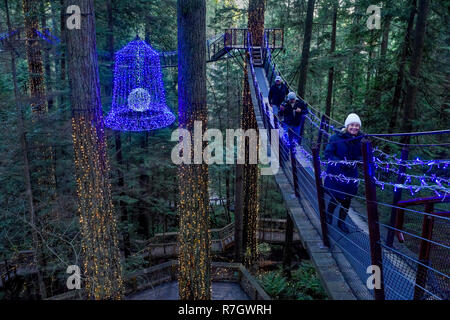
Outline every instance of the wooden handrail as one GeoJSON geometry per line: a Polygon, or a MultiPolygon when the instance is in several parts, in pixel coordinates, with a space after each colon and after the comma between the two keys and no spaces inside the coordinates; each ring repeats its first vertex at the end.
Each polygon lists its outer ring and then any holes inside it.
{"type": "MultiPolygon", "coordinates": [[[[135,292],[145,290],[168,281],[174,281],[177,279],[178,267],[178,260],[171,260],[155,266],[154,266],[126,275],[124,280],[125,284],[125,294],[129,295],[135,292]]],[[[238,276],[234,276],[232,272],[232,282],[238,282],[241,286],[241,287],[252,300],[270,300],[269,296],[255,279],[242,264],[238,263],[216,262],[212,262],[211,265],[213,273],[219,269],[228,269],[233,271],[237,271],[238,276]],[[250,284],[250,288],[246,288],[245,283],[250,284]]],[[[73,290],[65,293],[48,298],[47,300],[67,300],[77,299],[77,295],[79,295],[81,291],[73,290]]],[[[216,272],[214,276],[222,278],[227,276],[222,272],[216,272]]],[[[221,281],[218,279],[214,281],[221,281]]],[[[80,295],[78,298],[82,298],[80,295]]]]}
{"type": "Polygon", "coordinates": [[[398,206],[404,207],[416,205],[421,205],[429,203],[440,203],[438,202],[445,203],[450,202],[450,196],[444,197],[446,196],[442,196],[438,197],[434,197],[418,198],[414,199],[404,200],[398,202],[398,206]]]}
{"type": "MultiPolygon", "coordinates": [[[[405,208],[409,206],[422,205],[433,205],[437,203],[446,203],[450,202],[450,197],[441,196],[439,197],[433,197],[419,198],[399,201],[397,210],[395,226],[396,230],[396,234],[399,242],[404,243],[404,236],[402,232],[397,230],[403,230],[404,220],[405,208]]],[[[427,215],[442,217],[449,217],[449,212],[436,213],[435,214],[431,208],[430,212],[426,212],[427,215]]]]}
{"type": "MultiPolygon", "coordinates": [[[[225,47],[230,48],[241,48],[246,47],[247,42],[247,38],[248,28],[227,28],[224,32],[224,41],[225,47]]],[[[284,30],[280,28],[268,28],[264,31],[267,35],[268,44],[271,49],[282,49],[284,44],[284,30]],[[279,36],[276,34],[282,34],[279,36]]]]}

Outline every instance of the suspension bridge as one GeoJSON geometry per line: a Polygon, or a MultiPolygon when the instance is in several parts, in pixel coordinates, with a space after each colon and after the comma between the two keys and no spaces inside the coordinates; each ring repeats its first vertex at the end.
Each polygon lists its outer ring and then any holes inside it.
{"type": "MultiPolygon", "coordinates": [[[[322,160],[320,155],[331,135],[339,131],[343,124],[328,117],[310,105],[299,137],[295,132],[286,130],[278,116],[274,115],[268,101],[269,90],[276,76],[281,76],[285,84],[290,87],[274,62],[271,53],[284,48],[283,29],[265,29],[263,46],[254,46],[248,29],[225,29],[224,33],[206,41],[207,63],[229,58],[238,58],[249,66],[248,78],[258,129],[267,129],[268,141],[271,141],[271,130],[279,129],[279,151],[277,155],[281,169],[275,176],[278,187],[284,198],[292,222],[304,248],[308,251],[324,286],[332,299],[415,300],[446,300],[450,298],[450,233],[449,188],[448,159],[421,160],[414,155],[425,148],[446,147],[450,143],[420,143],[408,145],[395,141],[394,137],[413,136],[418,142],[420,137],[438,135],[447,139],[450,131],[392,134],[365,134],[362,143],[363,160],[353,161],[322,160]],[[359,193],[354,197],[346,219],[340,221],[348,227],[348,234],[337,227],[337,222],[326,221],[326,204],[333,200],[332,192],[344,192],[327,188],[323,184],[324,178],[359,184],[359,193]],[[326,173],[326,167],[331,166],[357,166],[360,178],[347,177],[343,174],[334,177],[326,173]],[[369,266],[376,266],[380,272],[380,283],[368,287],[368,280],[374,269],[369,266]],[[395,149],[401,149],[400,157],[385,151],[395,149]]],[[[161,67],[176,67],[177,52],[161,53],[161,67]]]]}
{"type": "MultiPolygon", "coordinates": [[[[250,84],[253,104],[259,129],[280,129],[278,160],[282,169],[276,176],[276,181],[284,197],[291,218],[305,248],[309,251],[324,285],[332,298],[339,298],[412,300],[431,299],[445,300],[450,298],[450,280],[449,241],[450,213],[448,209],[448,160],[424,160],[418,159],[408,160],[408,149],[444,146],[449,144],[418,144],[410,146],[387,140],[388,134],[366,135],[362,143],[363,161],[321,161],[320,152],[329,136],[343,126],[310,106],[300,136],[284,130],[279,118],[273,114],[267,99],[270,86],[274,83],[275,76],[282,76],[272,60],[269,35],[265,31],[263,47],[253,47],[250,35],[247,31],[247,44],[248,80],[250,84]],[[332,200],[332,192],[343,192],[338,190],[328,190],[322,183],[325,177],[346,182],[357,182],[366,194],[357,193],[345,220],[349,233],[344,232],[334,223],[327,222],[325,204],[332,200]],[[358,179],[342,176],[327,176],[326,167],[331,165],[357,166],[361,172],[358,179]],[[391,143],[403,147],[400,159],[382,151],[382,144],[391,143]],[[380,271],[380,284],[374,287],[367,286],[367,281],[372,272],[369,266],[378,266],[380,271]],[[409,195],[402,200],[402,190],[409,195]],[[392,198],[386,201],[386,194],[392,198]]],[[[414,136],[439,134],[448,136],[450,131],[409,134],[414,136]]],[[[267,130],[269,142],[271,131],[267,130]]]]}

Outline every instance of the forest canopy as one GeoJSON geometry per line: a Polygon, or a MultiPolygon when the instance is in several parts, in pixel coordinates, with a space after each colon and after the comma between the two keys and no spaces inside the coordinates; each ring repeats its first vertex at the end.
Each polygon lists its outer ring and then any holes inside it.
{"type": "MultiPolygon", "coordinates": [[[[79,182],[90,172],[107,196],[86,198],[85,209],[94,213],[96,205],[115,219],[113,224],[105,223],[105,229],[117,245],[116,249],[99,253],[114,266],[116,254],[123,260],[111,269],[117,274],[122,267],[124,276],[152,264],[140,255],[150,238],[158,234],[179,231],[180,208],[179,169],[170,159],[175,143],[170,136],[180,123],[179,104],[180,76],[176,67],[166,67],[161,70],[167,106],[177,118],[172,125],[161,130],[138,132],[105,130],[89,129],[90,118],[83,116],[84,126],[74,123],[74,78],[70,71],[78,67],[76,57],[67,50],[77,41],[66,27],[68,0],[0,0],[0,260],[12,259],[21,252],[39,253],[38,264],[48,288],[34,288],[41,298],[63,292],[66,275],[60,271],[71,265],[82,265],[86,234],[80,214],[80,194],[95,190],[79,182]],[[99,162],[93,171],[95,161],[80,165],[76,148],[81,136],[89,137],[99,162]],[[42,44],[42,50],[10,36],[11,29],[21,29],[27,34],[33,27],[43,32],[33,40],[42,44]]],[[[317,110],[331,118],[337,126],[342,125],[349,113],[357,113],[361,119],[363,132],[373,134],[449,130],[450,40],[450,0],[381,0],[376,3],[370,0],[265,0],[264,27],[283,29],[283,49],[273,53],[272,59],[290,88],[317,110]],[[380,9],[379,28],[369,28],[367,7],[377,5],[380,9]],[[420,10],[425,2],[429,6],[425,17],[420,10]],[[421,47],[416,44],[418,38],[423,39],[421,47]],[[427,28],[420,29],[422,18],[427,28]]],[[[117,52],[138,36],[158,52],[174,56],[181,44],[177,40],[177,0],[103,0],[93,2],[95,29],[88,39],[95,41],[98,77],[88,80],[98,95],[100,113],[107,116],[113,103],[114,59],[117,52]]],[[[246,91],[244,73],[245,53],[240,52],[206,64],[206,89],[203,110],[209,127],[224,130],[243,127],[242,112],[247,107],[243,97],[246,91]]],[[[223,228],[235,220],[237,166],[212,165],[203,170],[208,174],[205,192],[209,199],[206,210],[212,228],[223,228]]],[[[248,28],[249,0],[206,0],[206,40],[216,39],[228,28],[248,28]]],[[[259,208],[260,218],[286,218],[286,208],[273,177],[258,176],[259,185],[245,186],[258,196],[250,205],[259,208]]],[[[406,143],[442,145],[431,148],[412,147],[411,155],[423,159],[449,159],[448,134],[408,137],[406,143]]],[[[400,155],[401,146],[380,143],[379,148],[400,155]]],[[[105,295],[111,297],[122,294],[116,288],[105,295]]],[[[392,141],[405,142],[405,138],[395,137],[392,141]]]]}

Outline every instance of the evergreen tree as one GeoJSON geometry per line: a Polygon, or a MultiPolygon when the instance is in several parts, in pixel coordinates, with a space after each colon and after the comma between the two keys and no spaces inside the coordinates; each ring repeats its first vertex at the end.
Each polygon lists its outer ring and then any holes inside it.
{"type": "MultiPolygon", "coordinates": [[[[179,181],[179,214],[180,218],[179,227],[179,295],[182,300],[205,300],[211,298],[211,274],[209,220],[208,166],[202,160],[202,164],[181,164],[178,169],[179,181]]],[[[206,54],[205,50],[206,36],[206,4],[204,0],[190,0],[186,1],[178,0],[177,5],[178,29],[178,85],[179,127],[189,131],[191,140],[190,149],[182,152],[189,152],[192,160],[194,152],[194,122],[199,121],[202,125],[202,136],[206,129],[207,121],[206,86],[206,54]]]]}
{"type": "Polygon", "coordinates": [[[82,0],[78,2],[83,16],[83,24],[81,29],[67,33],[68,53],[68,67],[71,90],[72,124],[78,199],[78,210],[80,217],[82,240],[83,267],[86,281],[85,286],[85,292],[89,298],[98,299],[120,299],[123,294],[122,273],[117,233],[116,219],[111,196],[111,186],[109,180],[109,168],[101,103],[97,61],[94,5],[92,0],[82,0]]]}

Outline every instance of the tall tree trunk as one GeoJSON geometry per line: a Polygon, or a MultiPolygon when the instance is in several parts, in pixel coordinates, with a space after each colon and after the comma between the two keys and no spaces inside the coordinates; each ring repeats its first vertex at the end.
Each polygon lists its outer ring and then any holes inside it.
{"type": "MultiPolygon", "coordinates": [[[[179,293],[181,300],[206,300],[211,298],[211,287],[210,270],[211,266],[209,224],[208,165],[202,162],[202,164],[181,164],[178,169],[180,198],[179,207],[179,293]]],[[[194,143],[194,121],[201,121],[203,134],[206,130],[207,120],[206,87],[206,54],[205,50],[206,36],[206,0],[177,0],[178,39],[178,91],[179,113],[179,127],[191,132],[191,150],[186,151],[193,155],[194,143]]]]}
{"type": "Polygon", "coordinates": [[[253,46],[262,46],[264,33],[264,23],[265,3],[264,5],[265,0],[249,0],[248,19],[248,28],[252,38],[252,42],[253,46]]]}
{"type": "Polygon", "coordinates": [[[31,106],[33,113],[36,118],[39,118],[47,113],[48,109],[46,98],[46,90],[44,80],[43,64],[39,40],[38,36],[36,32],[39,28],[38,16],[40,1],[42,0],[23,0],[23,9],[25,17],[26,47],[29,75],[30,89],[32,100],[31,106]]]}
{"type": "MultiPolygon", "coordinates": [[[[254,270],[258,261],[258,239],[257,235],[259,212],[259,169],[257,164],[250,164],[250,153],[249,144],[245,143],[245,162],[243,170],[243,247],[245,251],[244,262],[247,267],[254,270]]],[[[257,131],[257,122],[253,107],[248,78],[248,64],[246,59],[244,67],[244,79],[243,100],[242,119],[241,126],[244,131],[252,129],[257,131]]],[[[256,149],[251,152],[258,152],[256,149]]]]}
{"type": "Polygon", "coordinates": [[[235,258],[236,262],[244,262],[244,254],[243,235],[244,231],[243,226],[243,209],[244,211],[243,203],[243,199],[244,179],[243,181],[244,165],[242,164],[236,164],[235,181],[235,240],[234,238],[235,246],[235,258]]]}
{"type": "MultiPolygon", "coordinates": [[[[117,170],[118,176],[118,186],[120,190],[120,195],[124,195],[125,184],[123,171],[123,161],[121,139],[121,131],[114,131],[115,144],[116,154],[116,159],[118,166],[117,170]]],[[[131,254],[131,246],[129,233],[128,228],[128,212],[126,207],[126,203],[120,199],[119,206],[121,221],[124,226],[125,230],[123,232],[123,246],[124,256],[127,257],[131,254]]]]}
{"type": "Polygon", "coordinates": [[[301,60],[299,69],[300,73],[297,92],[300,97],[304,99],[307,79],[308,64],[309,60],[310,47],[312,31],[313,19],[315,0],[308,0],[307,12],[305,24],[305,28],[301,60]]]}
{"type": "MultiPolygon", "coordinates": [[[[65,89],[66,71],[66,49],[67,44],[66,37],[66,20],[65,13],[66,11],[65,0],[60,0],[60,38],[63,49],[61,50],[60,61],[60,89],[63,90],[65,89]]],[[[64,96],[65,95],[61,94],[60,99],[60,105],[62,106],[64,103],[64,96]]]]}
{"type": "MultiPolygon", "coordinates": [[[[411,132],[413,128],[413,122],[416,118],[416,113],[415,113],[420,67],[422,60],[424,44],[424,40],[426,31],[426,20],[427,18],[430,0],[419,0],[417,18],[415,30],[413,54],[412,52],[410,67],[410,78],[408,82],[403,117],[402,132],[411,132]]],[[[402,143],[410,143],[410,136],[404,136],[402,139],[402,143]]]]}
{"type": "MultiPolygon", "coordinates": [[[[148,238],[149,234],[149,221],[148,219],[149,213],[147,208],[139,209],[137,216],[138,226],[138,233],[145,237],[143,238],[148,238]]],[[[153,181],[154,175],[151,176],[151,181],[149,175],[145,174],[145,170],[142,170],[139,176],[139,184],[141,191],[141,196],[144,197],[149,194],[152,194],[149,191],[149,186],[153,185],[153,181]]],[[[141,148],[143,145],[141,143],[141,148]]]]}
{"type": "MultiPolygon", "coordinates": [[[[108,45],[109,57],[111,62],[114,62],[114,27],[113,8],[114,0],[107,0],[106,5],[107,11],[107,15],[108,35],[108,45]]],[[[112,94],[112,89],[111,92],[112,94]]]]}
{"type": "MultiPolygon", "coordinates": [[[[49,50],[44,50],[44,66],[46,82],[45,83],[47,91],[51,91],[51,84],[52,82],[51,77],[50,57],[49,50]]],[[[48,29],[47,28],[46,5],[46,0],[41,0],[41,20],[42,30],[48,29]]],[[[49,110],[51,110],[53,106],[53,101],[52,92],[51,94],[47,99],[48,106],[49,110]]]]}
{"type": "Polygon", "coordinates": [[[367,49],[368,51],[367,67],[366,74],[365,99],[365,102],[366,106],[370,106],[372,102],[372,93],[371,80],[374,67],[374,63],[373,62],[375,55],[375,50],[374,45],[376,37],[376,32],[375,30],[371,30],[370,38],[367,49]]]}
{"type": "MultiPolygon", "coordinates": [[[[52,32],[55,36],[59,32],[60,24],[59,18],[61,13],[58,11],[59,5],[58,7],[56,1],[49,1],[50,7],[51,22],[52,28],[52,32]]],[[[51,65],[55,69],[53,76],[56,79],[52,83],[52,90],[62,89],[59,79],[61,71],[60,66],[60,61],[59,54],[52,54],[51,65]]],[[[56,101],[60,102],[62,98],[61,99],[62,94],[56,91],[53,97],[53,105],[56,105],[56,101]],[[58,96],[58,100],[54,97],[58,96]]],[[[60,53],[61,55],[63,50],[61,50],[60,53]]],[[[61,104],[58,105],[61,106],[61,104]]]]}
{"type": "MultiPolygon", "coordinates": [[[[125,193],[124,192],[125,184],[123,170],[123,160],[121,144],[121,131],[114,131],[115,144],[116,154],[116,159],[118,166],[117,172],[118,176],[118,186],[120,190],[120,194],[122,197],[125,193]]],[[[124,256],[127,257],[131,254],[131,247],[130,238],[128,230],[128,214],[125,201],[120,200],[119,203],[120,219],[125,229],[122,234],[123,242],[123,246],[124,256]]],[[[106,6],[107,10],[108,38],[108,45],[109,57],[112,64],[114,63],[114,31],[113,8],[113,0],[107,0],[106,6]]],[[[108,93],[112,93],[112,84],[108,86],[108,93]]]]}
{"type": "MultiPolygon", "coordinates": [[[[42,0],[23,0],[23,9],[25,18],[26,48],[29,77],[29,83],[31,98],[31,105],[33,121],[36,125],[40,125],[47,120],[48,110],[44,74],[44,68],[38,34],[39,26],[39,21],[38,19],[42,0]]],[[[36,193],[35,200],[39,199],[40,203],[37,211],[41,211],[42,207],[48,207],[55,195],[55,187],[56,183],[55,172],[53,162],[53,154],[52,147],[45,147],[45,138],[48,138],[47,134],[43,134],[40,138],[33,141],[34,156],[32,157],[40,160],[33,170],[38,173],[36,183],[40,186],[36,193]]]]}
{"type": "MultiPolygon", "coordinates": [[[[384,89],[383,82],[383,78],[386,71],[386,57],[389,39],[390,24],[392,17],[390,14],[387,14],[384,21],[383,28],[382,39],[380,47],[380,51],[379,62],[377,70],[377,74],[375,84],[375,105],[374,103],[375,110],[380,110],[382,99],[382,94],[384,89]]],[[[390,9],[385,9],[388,10],[390,9]]]]}
{"type": "Polygon", "coordinates": [[[393,96],[391,113],[390,124],[389,122],[388,132],[391,133],[393,132],[397,122],[397,118],[400,101],[404,79],[405,67],[406,61],[410,51],[411,43],[411,34],[413,29],[414,19],[416,12],[416,0],[411,0],[411,7],[403,44],[399,62],[399,68],[397,74],[397,78],[393,96]]]}
{"type": "MultiPolygon", "coordinates": [[[[18,121],[20,139],[20,143],[22,148],[22,156],[24,164],[24,173],[26,193],[28,202],[30,217],[30,224],[32,228],[32,239],[35,252],[34,257],[34,261],[38,268],[37,274],[38,276],[38,280],[39,292],[42,299],[47,298],[47,292],[44,278],[44,274],[41,268],[45,266],[44,257],[42,250],[42,238],[39,237],[37,230],[38,217],[35,208],[33,191],[31,181],[31,175],[30,162],[28,156],[28,148],[29,150],[24,123],[24,117],[23,112],[19,103],[19,91],[18,87],[16,63],[15,53],[12,47],[10,47],[11,68],[11,72],[13,80],[13,85],[16,109],[18,121]]],[[[7,22],[8,32],[11,33],[12,29],[9,12],[8,1],[4,0],[7,22]]]]}
{"type": "MultiPolygon", "coordinates": [[[[54,160],[52,148],[46,145],[49,134],[40,132],[48,120],[48,107],[46,93],[44,74],[44,68],[38,34],[39,26],[39,13],[41,10],[41,0],[23,0],[22,3],[25,21],[24,21],[26,37],[26,53],[27,57],[31,102],[32,118],[34,127],[37,132],[42,133],[39,137],[31,140],[30,159],[35,160],[32,164],[31,168],[34,174],[31,175],[31,185],[35,187],[34,191],[35,211],[34,217],[32,225],[36,228],[35,232],[42,231],[47,225],[47,219],[51,216],[52,203],[56,195],[56,180],[54,166],[54,160]]],[[[37,241],[38,245],[36,252],[41,268],[45,268],[45,254],[42,244],[46,240],[41,234],[37,241]]],[[[41,289],[41,297],[43,292],[41,289]]]]}
{"type": "MultiPolygon", "coordinates": [[[[329,118],[331,114],[332,103],[333,91],[334,71],[334,67],[333,65],[329,68],[328,77],[327,93],[326,102],[326,108],[325,113],[329,118]]],[[[331,39],[330,56],[332,56],[335,51],[336,41],[337,18],[338,3],[334,3],[333,10],[332,30],[331,39]]]]}
{"type": "MultiPolygon", "coordinates": [[[[236,171],[235,198],[236,196],[235,211],[235,239],[236,249],[235,253],[237,261],[244,262],[247,267],[254,269],[258,259],[258,247],[257,230],[259,214],[259,195],[258,185],[259,173],[258,164],[249,164],[250,154],[249,146],[244,139],[245,149],[245,164],[237,164],[236,171]]],[[[264,28],[264,11],[265,9],[263,0],[252,0],[249,2],[248,21],[248,29],[251,35],[253,46],[261,46],[263,42],[264,28]]],[[[257,130],[257,126],[256,117],[254,112],[248,79],[248,59],[246,59],[244,66],[244,71],[242,99],[243,105],[241,115],[241,128],[245,131],[250,129],[257,130]]]]}
{"type": "MultiPolygon", "coordinates": [[[[228,167],[225,171],[225,176],[226,198],[226,202],[227,224],[231,223],[231,215],[230,211],[231,201],[231,189],[230,191],[231,169],[230,171],[228,167]]],[[[227,58],[226,65],[226,101],[232,101],[232,99],[230,95],[229,66],[229,62],[227,58]]],[[[226,124],[227,128],[231,128],[230,119],[230,105],[234,105],[234,109],[235,108],[235,104],[227,104],[226,120],[226,124]]]]}
{"type": "Polygon", "coordinates": [[[116,216],[113,208],[109,175],[110,170],[107,155],[107,148],[101,104],[96,42],[94,5],[93,0],[79,0],[76,4],[80,6],[83,21],[81,29],[67,32],[68,58],[68,73],[70,77],[73,139],[75,158],[75,169],[82,241],[82,250],[85,281],[84,289],[89,298],[100,299],[120,299],[123,294],[122,272],[117,233],[116,216]]]}

